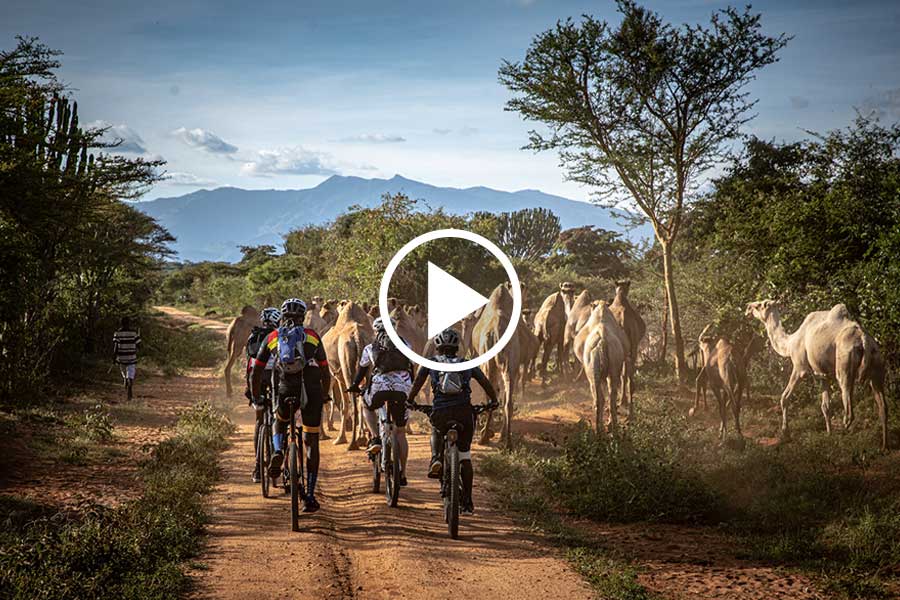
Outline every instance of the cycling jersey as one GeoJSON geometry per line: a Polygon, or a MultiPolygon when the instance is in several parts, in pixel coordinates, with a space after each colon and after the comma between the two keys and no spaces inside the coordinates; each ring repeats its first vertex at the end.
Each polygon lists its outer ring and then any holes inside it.
{"type": "MultiPolygon", "coordinates": [[[[374,368],[366,395],[366,403],[371,405],[371,399],[374,394],[384,391],[392,391],[408,393],[412,386],[412,378],[410,372],[406,370],[398,371],[391,371],[384,373],[374,372],[374,368]]],[[[374,366],[374,360],[372,344],[368,344],[363,350],[359,363],[359,367],[366,368],[374,366]]]]}

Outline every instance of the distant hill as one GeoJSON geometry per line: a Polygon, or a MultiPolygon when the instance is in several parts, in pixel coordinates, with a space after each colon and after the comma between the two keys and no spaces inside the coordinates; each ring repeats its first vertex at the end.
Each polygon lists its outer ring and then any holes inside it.
{"type": "MultiPolygon", "coordinates": [[[[181,196],[162,198],[135,204],[136,208],[155,218],[178,239],[174,247],[180,259],[192,261],[211,260],[237,261],[240,257],[237,245],[273,244],[280,249],[284,233],[307,224],[323,224],[334,219],[352,205],[373,206],[379,204],[384,194],[403,193],[434,208],[441,208],[453,214],[464,214],[479,211],[499,213],[527,208],[542,207],[552,210],[560,219],[563,229],[591,224],[612,230],[624,230],[612,210],[534,190],[507,192],[480,187],[462,189],[438,187],[397,176],[390,179],[369,179],[334,175],[314,188],[294,190],[247,190],[229,187],[198,191],[181,196]]],[[[648,237],[648,231],[641,229],[628,234],[631,239],[648,237]]]]}

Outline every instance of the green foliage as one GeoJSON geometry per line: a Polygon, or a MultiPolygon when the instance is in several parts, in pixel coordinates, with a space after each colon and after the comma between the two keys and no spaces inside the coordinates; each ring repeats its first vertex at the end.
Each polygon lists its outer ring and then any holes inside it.
{"type": "Polygon", "coordinates": [[[119,200],[136,197],[158,178],[158,168],[164,163],[91,152],[111,146],[100,141],[105,130],[80,128],[77,103],[63,96],[54,74],[57,54],[32,39],[20,39],[15,49],[0,52],[0,186],[0,302],[0,354],[9,360],[0,361],[0,404],[25,399],[51,371],[58,374],[79,365],[84,356],[94,352],[105,323],[124,314],[140,313],[155,288],[154,276],[172,238],[152,220],[119,200]]]}
{"type": "Polygon", "coordinates": [[[623,561],[617,560],[588,548],[577,547],[568,551],[567,558],[573,565],[578,573],[587,580],[603,599],[614,600],[651,600],[658,597],[651,593],[639,583],[635,568],[623,561]]]}
{"type": "Polygon", "coordinates": [[[141,477],[145,486],[144,495],[139,499],[115,509],[96,507],[74,518],[61,515],[40,518],[43,511],[3,502],[4,518],[14,511],[38,517],[18,531],[5,530],[0,539],[0,586],[6,599],[52,598],[56,599],[105,598],[173,598],[185,592],[189,583],[182,564],[201,549],[201,533],[208,518],[202,497],[211,490],[217,475],[217,459],[226,445],[232,425],[207,404],[201,403],[180,418],[175,436],[159,444],[141,467],[141,477]]]}
{"type": "Polygon", "coordinates": [[[141,324],[142,345],[141,350],[141,360],[160,368],[167,374],[175,374],[189,368],[209,368],[218,366],[224,357],[222,343],[220,334],[200,326],[168,323],[155,319],[145,319],[141,324]]]}
{"type": "Polygon", "coordinates": [[[570,268],[582,278],[594,277],[614,280],[625,276],[628,271],[623,260],[629,255],[629,246],[617,233],[592,226],[584,226],[561,231],[555,246],[555,251],[551,259],[553,264],[570,268]]]}
{"type": "Polygon", "coordinates": [[[83,410],[82,413],[75,415],[69,419],[69,425],[74,429],[76,437],[80,437],[92,442],[107,443],[113,440],[113,426],[109,412],[100,404],[94,406],[83,410]]]}

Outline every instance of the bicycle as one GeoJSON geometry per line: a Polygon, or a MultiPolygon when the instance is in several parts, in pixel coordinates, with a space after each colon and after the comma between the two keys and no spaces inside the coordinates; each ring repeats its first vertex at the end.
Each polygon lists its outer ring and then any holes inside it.
{"type": "Polygon", "coordinates": [[[273,451],[272,434],[273,417],[272,411],[274,391],[274,387],[270,387],[266,394],[262,397],[263,403],[263,422],[257,424],[257,446],[256,450],[257,468],[259,475],[262,494],[264,498],[269,498],[270,485],[271,481],[267,472],[273,451]]]}
{"type": "MultiPolygon", "coordinates": [[[[402,474],[400,453],[397,449],[396,428],[390,409],[390,399],[379,411],[384,410],[385,416],[381,421],[382,455],[380,463],[385,476],[385,493],[388,506],[395,507],[399,504],[400,480],[402,474]]],[[[394,401],[403,403],[404,399],[394,401]]]]}
{"type": "Polygon", "coordinates": [[[289,431],[282,452],[287,449],[287,459],[284,464],[282,474],[285,493],[290,493],[291,499],[291,523],[292,531],[299,532],[300,499],[306,497],[305,490],[303,485],[304,467],[303,447],[296,423],[296,413],[301,404],[296,397],[286,397],[282,401],[288,404],[290,412],[289,431]]]}
{"type": "MultiPolygon", "coordinates": [[[[460,469],[459,450],[457,444],[459,433],[464,426],[456,421],[449,421],[447,425],[447,430],[444,436],[443,467],[440,490],[445,521],[448,527],[448,533],[452,539],[458,539],[458,534],[461,498],[463,491],[460,469]]],[[[433,410],[432,406],[414,404],[413,408],[425,414],[431,419],[433,410]]],[[[487,405],[472,405],[473,418],[490,409],[487,405]]]]}

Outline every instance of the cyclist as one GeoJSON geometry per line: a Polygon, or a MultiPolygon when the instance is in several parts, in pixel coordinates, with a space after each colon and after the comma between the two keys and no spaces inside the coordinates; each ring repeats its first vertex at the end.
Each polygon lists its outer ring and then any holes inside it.
{"type": "MultiPolygon", "coordinates": [[[[475,419],[471,402],[471,380],[475,379],[484,390],[490,401],[487,406],[488,410],[494,410],[499,406],[496,391],[481,369],[477,367],[458,372],[442,372],[420,367],[406,401],[416,408],[421,408],[413,401],[429,377],[433,395],[431,415],[432,432],[431,437],[432,458],[428,478],[440,479],[443,471],[443,437],[447,432],[449,422],[454,421],[462,425],[457,444],[460,452],[460,468],[463,487],[462,514],[469,515],[475,513],[472,492],[474,474],[471,459],[471,445],[475,428],[475,419]]],[[[457,356],[460,342],[460,335],[454,329],[446,329],[433,339],[438,354],[430,358],[441,363],[458,363],[464,360],[457,356]]]]}
{"type": "Polygon", "coordinates": [[[135,379],[138,349],[141,343],[140,332],[133,328],[128,316],[121,318],[120,327],[113,335],[115,362],[119,367],[126,390],[128,400],[132,400],[133,394],[133,384],[135,379]]]}
{"type": "MultiPolygon", "coordinates": [[[[405,402],[412,385],[412,362],[398,350],[386,332],[382,318],[378,316],[372,324],[376,334],[375,340],[363,349],[358,368],[348,393],[361,393],[359,386],[365,377],[369,381],[364,398],[364,407],[363,416],[370,433],[368,448],[369,454],[377,454],[381,449],[381,439],[376,411],[389,410],[396,429],[397,450],[400,458],[401,470],[399,481],[401,486],[406,486],[406,469],[408,454],[408,444],[406,436],[406,426],[409,416],[409,411],[405,402]]],[[[395,326],[395,322],[391,318],[391,324],[395,326]]]]}
{"type": "MultiPolygon", "coordinates": [[[[265,398],[269,395],[269,391],[273,385],[274,368],[275,356],[271,356],[266,364],[262,381],[260,398],[264,402],[254,405],[251,390],[251,377],[254,360],[260,349],[266,342],[269,335],[278,327],[281,317],[281,311],[273,307],[268,307],[263,310],[260,316],[261,326],[254,326],[248,339],[246,347],[247,360],[246,385],[245,395],[250,405],[254,407],[256,414],[256,425],[254,433],[254,450],[258,452],[258,434],[264,420],[264,412],[266,408],[265,398]]],[[[252,475],[252,481],[258,484],[260,476],[257,459],[252,475]]]]}
{"type": "Polygon", "coordinates": [[[323,405],[327,398],[325,391],[330,389],[331,379],[325,352],[318,333],[310,328],[304,328],[303,323],[306,313],[306,305],[301,299],[291,298],[282,303],[280,326],[270,333],[265,344],[261,347],[254,361],[251,384],[255,404],[261,404],[260,392],[263,373],[270,357],[275,354],[275,371],[278,375],[275,399],[275,421],[273,429],[273,442],[274,452],[270,463],[268,476],[274,479],[279,476],[284,459],[285,435],[291,416],[289,398],[297,399],[301,416],[303,443],[306,449],[307,478],[303,512],[315,512],[321,507],[315,497],[319,466],[319,434],[323,405]],[[301,399],[305,390],[305,404],[301,399]]]}

